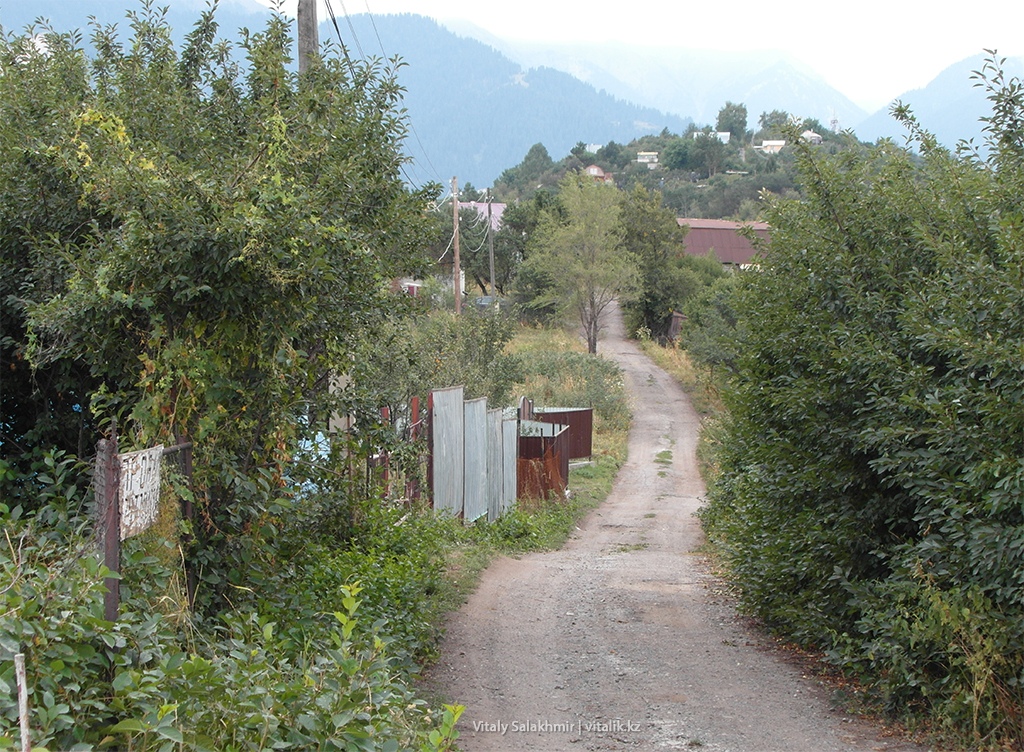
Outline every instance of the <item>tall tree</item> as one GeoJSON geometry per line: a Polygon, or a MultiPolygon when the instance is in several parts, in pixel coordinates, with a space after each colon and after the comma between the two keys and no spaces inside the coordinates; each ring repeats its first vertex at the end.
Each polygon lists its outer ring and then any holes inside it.
{"type": "Polygon", "coordinates": [[[179,53],[161,13],[148,5],[131,15],[134,38],[124,47],[111,29],[95,29],[95,50],[88,59],[72,38],[50,35],[46,54],[20,42],[3,44],[3,87],[2,160],[4,275],[19,264],[26,282],[17,306],[25,327],[4,330],[23,339],[4,342],[5,352],[29,359],[38,373],[59,373],[64,381],[52,391],[73,394],[76,402],[48,401],[46,410],[88,413],[98,425],[117,417],[125,442],[195,442],[196,502],[217,535],[246,528],[286,482],[290,452],[327,409],[329,375],[347,368],[348,343],[382,301],[387,279],[406,267],[417,239],[426,196],[408,193],[402,179],[400,92],[392,66],[376,62],[351,64],[335,56],[316,60],[302,77],[289,70],[291,37],[286,19],[275,15],[264,30],[242,39],[245,66],[233,61],[231,44],[217,40],[213,10],[204,14],[179,53]],[[48,184],[43,212],[36,190],[48,184]]]}
{"type": "Polygon", "coordinates": [[[781,135],[782,131],[790,122],[790,114],[781,110],[773,110],[770,112],[762,112],[759,118],[760,133],[763,138],[776,138],[781,135]]]}
{"type": "Polygon", "coordinates": [[[702,169],[706,177],[713,177],[719,170],[725,158],[726,152],[725,145],[709,127],[703,132],[696,134],[689,150],[691,163],[702,169]]]}
{"type": "Polygon", "coordinates": [[[733,140],[740,142],[745,141],[747,129],[747,107],[743,104],[737,104],[727,101],[718,114],[715,129],[719,132],[729,132],[733,140]]]}
{"type": "Polygon", "coordinates": [[[694,273],[681,265],[685,230],[679,224],[673,211],[663,206],[661,194],[655,191],[649,191],[638,183],[631,192],[621,194],[621,218],[623,247],[632,253],[637,260],[639,269],[639,286],[636,294],[624,304],[628,327],[632,332],[643,326],[656,337],[663,337],[667,334],[673,312],[679,309],[688,296],[697,291],[701,283],[694,273]]]}
{"type": "Polygon", "coordinates": [[[551,287],[534,302],[542,305],[555,304],[563,311],[572,313],[581,325],[590,353],[596,353],[599,334],[609,307],[617,298],[633,293],[637,282],[637,264],[634,255],[622,247],[619,195],[615,188],[602,183],[596,183],[587,176],[579,173],[568,173],[560,183],[559,202],[563,213],[548,212],[543,218],[537,231],[535,251],[526,263],[546,278],[551,287]]]}
{"type": "MultiPolygon", "coordinates": [[[[541,143],[537,143],[530,148],[520,164],[503,172],[496,182],[502,187],[501,195],[532,195],[543,178],[555,168],[555,164],[545,146],[541,143]]],[[[555,179],[551,179],[550,185],[554,185],[555,179]]]]}

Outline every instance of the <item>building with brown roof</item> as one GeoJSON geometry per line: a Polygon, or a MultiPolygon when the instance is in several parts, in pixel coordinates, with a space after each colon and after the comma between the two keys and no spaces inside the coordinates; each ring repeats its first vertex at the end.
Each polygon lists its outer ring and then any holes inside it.
{"type": "Polygon", "coordinates": [[[769,239],[769,226],[762,222],[736,222],[727,220],[707,219],[679,218],[677,222],[688,229],[685,240],[685,252],[690,255],[704,256],[713,251],[716,257],[725,267],[740,268],[751,264],[756,252],[751,240],[739,233],[740,228],[751,226],[756,236],[765,240],[769,239]]]}
{"type": "Polygon", "coordinates": [[[586,174],[592,177],[597,183],[614,183],[614,179],[612,173],[606,173],[600,166],[593,164],[585,168],[586,174]]]}

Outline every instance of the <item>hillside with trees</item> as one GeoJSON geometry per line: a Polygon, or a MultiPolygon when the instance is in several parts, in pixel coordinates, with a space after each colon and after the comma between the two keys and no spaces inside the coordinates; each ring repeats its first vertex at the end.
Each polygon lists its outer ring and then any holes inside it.
{"type": "Polygon", "coordinates": [[[797,196],[801,190],[794,154],[794,125],[798,126],[795,138],[798,142],[806,131],[821,138],[815,146],[828,154],[864,147],[851,134],[830,132],[817,120],[799,118],[778,109],[761,113],[753,123],[742,103],[725,102],[714,125],[697,126],[692,124],[679,134],[665,129],[659,134],[639,137],[624,144],[611,141],[590,152],[582,141],[556,162],[543,143],[534,144],[520,163],[505,170],[494,183],[494,195],[500,200],[528,199],[540,191],[553,191],[564,174],[596,165],[619,188],[627,191],[637,184],[661,194],[665,205],[681,217],[722,218],[752,221],[758,217],[762,191],[779,196],[797,196]],[[787,145],[777,152],[764,150],[764,141],[786,141],[787,145]],[[657,163],[639,162],[638,154],[656,153],[657,163]]]}
{"type": "Polygon", "coordinates": [[[568,74],[548,67],[524,68],[484,43],[454,34],[432,20],[422,16],[405,14],[376,16],[356,15],[349,18],[354,35],[363,43],[356,52],[367,57],[385,54],[368,40],[387,39],[388,55],[400,55],[403,64],[396,75],[404,90],[404,103],[417,136],[406,145],[415,162],[406,168],[416,185],[429,180],[444,182],[454,173],[462,180],[484,186],[536,142],[542,142],[557,153],[567,151],[580,137],[592,142],[623,141],[667,127],[678,130],[686,127],[689,119],[647,107],[641,107],[598,90],[568,74]]]}

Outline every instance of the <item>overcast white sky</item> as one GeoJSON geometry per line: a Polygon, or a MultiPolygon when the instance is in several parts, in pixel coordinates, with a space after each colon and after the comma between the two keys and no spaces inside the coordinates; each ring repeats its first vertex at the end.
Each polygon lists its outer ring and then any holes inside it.
{"type": "Polygon", "coordinates": [[[415,13],[441,20],[463,19],[505,39],[559,42],[616,40],[652,45],[721,50],[781,49],[818,72],[824,79],[866,109],[878,109],[906,90],[923,86],[948,65],[990,48],[1005,56],[1024,54],[1024,0],[982,0],[972,3],[942,3],[913,0],[861,0],[853,4],[833,1],[801,3],[736,0],[728,3],[684,2],[677,0],[635,0],[604,5],[579,0],[331,0],[335,13],[415,13]]]}

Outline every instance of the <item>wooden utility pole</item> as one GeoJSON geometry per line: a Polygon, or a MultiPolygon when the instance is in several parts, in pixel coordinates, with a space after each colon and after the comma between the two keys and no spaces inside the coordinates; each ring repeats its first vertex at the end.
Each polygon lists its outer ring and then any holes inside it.
{"type": "Polygon", "coordinates": [[[454,259],[453,280],[455,314],[461,314],[462,304],[460,253],[459,214],[459,198],[457,177],[452,177],[453,222],[454,227],[453,244],[454,259]]]}
{"type": "Polygon", "coordinates": [[[316,6],[316,0],[298,0],[297,20],[298,65],[300,74],[305,73],[309,68],[311,61],[318,50],[319,45],[316,6]]]}
{"type": "Polygon", "coordinates": [[[489,260],[490,284],[490,294],[492,298],[492,305],[497,305],[495,277],[495,267],[493,237],[492,216],[492,205],[490,187],[487,190],[487,233],[489,260]]]}

